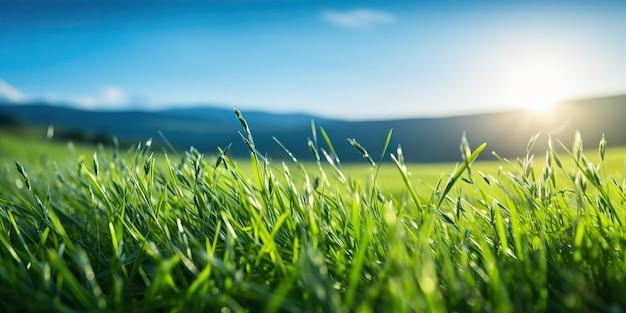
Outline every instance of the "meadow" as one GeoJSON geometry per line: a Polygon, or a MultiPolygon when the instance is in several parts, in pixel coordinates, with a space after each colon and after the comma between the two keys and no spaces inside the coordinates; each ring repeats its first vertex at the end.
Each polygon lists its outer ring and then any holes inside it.
{"type": "MultiPolygon", "coordinates": [[[[147,141],[129,148],[108,148],[61,144],[48,140],[23,138],[0,132],[0,285],[0,311],[104,312],[108,311],[231,312],[587,312],[591,311],[622,312],[626,309],[626,207],[625,148],[609,148],[603,139],[595,150],[585,152],[579,136],[569,148],[551,140],[544,155],[524,155],[512,160],[476,161],[479,155],[492,152],[484,145],[470,147],[461,135],[458,164],[405,164],[401,147],[388,147],[391,131],[377,152],[365,150],[357,141],[350,142],[363,157],[362,164],[342,164],[324,130],[314,127],[309,147],[318,162],[300,162],[284,147],[286,160],[269,160],[255,149],[253,133],[242,116],[238,115],[250,159],[231,159],[225,146],[206,156],[192,148],[185,152],[154,150],[147,141]],[[380,161],[391,154],[391,162],[380,161]]],[[[529,138],[528,151],[536,138],[529,138]]]]}

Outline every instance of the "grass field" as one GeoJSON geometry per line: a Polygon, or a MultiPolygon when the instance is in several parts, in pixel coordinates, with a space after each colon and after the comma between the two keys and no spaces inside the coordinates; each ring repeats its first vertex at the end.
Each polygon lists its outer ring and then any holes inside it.
{"type": "Polygon", "coordinates": [[[0,311],[146,311],[191,312],[199,311],[306,312],[510,312],[586,312],[590,311],[623,312],[626,308],[626,207],[624,149],[607,149],[603,141],[595,151],[585,154],[579,141],[566,152],[557,154],[558,142],[547,148],[547,156],[524,156],[515,161],[473,162],[485,146],[471,148],[462,140],[458,164],[404,165],[401,149],[380,147],[393,155],[394,163],[382,163],[354,143],[355,148],[365,156],[363,164],[341,164],[323,132],[313,138],[312,153],[319,155],[319,163],[268,161],[254,151],[254,139],[241,118],[251,156],[249,160],[231,160],[227,153],[206,157],[193,150],[183,154],[154,152],[144,144],[135,148],[120,150],[78,146],[72,148],[49,141],[18,138],[7,133],[0,133],[0,285],[0,311]]]}

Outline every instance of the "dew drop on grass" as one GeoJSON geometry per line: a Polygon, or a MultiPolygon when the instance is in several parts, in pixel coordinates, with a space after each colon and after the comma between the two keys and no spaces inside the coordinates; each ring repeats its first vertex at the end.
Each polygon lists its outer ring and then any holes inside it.
{"type": "Polygon", "coordinates": [[[19,189],[23,189],[24,187],[24,186],[21,180],[19,179],[17,179],[15,180],[16,186],[19,189]]]}
{"type": "Polygon", "coordinates": [[[468,300],[467,298],[466,304],[467,302],[468,306],[472,307],[476,305],[476,300],[473,298],[469,298],[468,300]]]}

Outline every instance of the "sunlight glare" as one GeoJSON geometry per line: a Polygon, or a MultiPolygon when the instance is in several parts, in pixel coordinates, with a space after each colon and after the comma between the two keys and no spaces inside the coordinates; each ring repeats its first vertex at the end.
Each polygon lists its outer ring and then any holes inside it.
{"type": "Polygon", "coordinates": [[[535,64],[527,64],[517,69],[513,72],[511,85],[510,102],[516,106],[522,108],[541,114],[549,112],[557,103],[564,100],[568,86],[568,80],[564,70],[562,71],[550,64],[533,63],[535,64]]]}

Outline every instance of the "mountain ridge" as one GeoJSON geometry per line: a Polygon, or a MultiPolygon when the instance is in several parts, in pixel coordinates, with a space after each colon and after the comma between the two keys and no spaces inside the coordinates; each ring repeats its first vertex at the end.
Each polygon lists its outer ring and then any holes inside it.
{"type": "MultiPolygon", "coordinates": [[[[581,132],[587,147],[596,146],[604,133],[611,146],[626,146],[626,124],[621,120],[626,114],[626,95],[571,101],[559,104],[550,112],[542,115],[525,110],[517,110],[445,117],[433,117],[356,121],[326,118],[302,113],[278,114],[252,110],[243,112],[255,138],[258,150],[272,158],[283,158],[287,155],[274,141],[274,136],[300,159],[312,159],[307,142],[312,137],[311,120],[318,127],[323,127],[333,142],[334,147],[343,162],[363,160],[359,153],[347,142],[346,138],[354,138],[373,155],[379,155],[388,132],[393,128],[393,134],[390,149],[401,146],[408,162],[447,162],[460,160],[459,143],[464,132],[473,146],[487,141],[488,148],[505,157],[524,156],[527,141],[534,135],[540,132],[544,134],[537,143],[537,151],[545,150],[548,133],[565,144],[570,145],[577,129],[581,132]]],[[[128,140],[143,141],[151,137],[159,141],[161,132],[176,148],[186,149],[192,146],[206,153],[215,153],[218,147],[224,147],[232,143],[231,154],[237,156],[246,156],[248,152],[240,137],[241,126],[231,110],[221,108],[196,106],[149,111],[136,110],[124,111],[93,111],[36,103],[14,105],[6,104],[0,105],[0,113],[13,116],[31,124],[84,130],[104,133],[128,140]]],[[[488,153],[483,153],[482,159],[493,157],[488,153]]]]}

